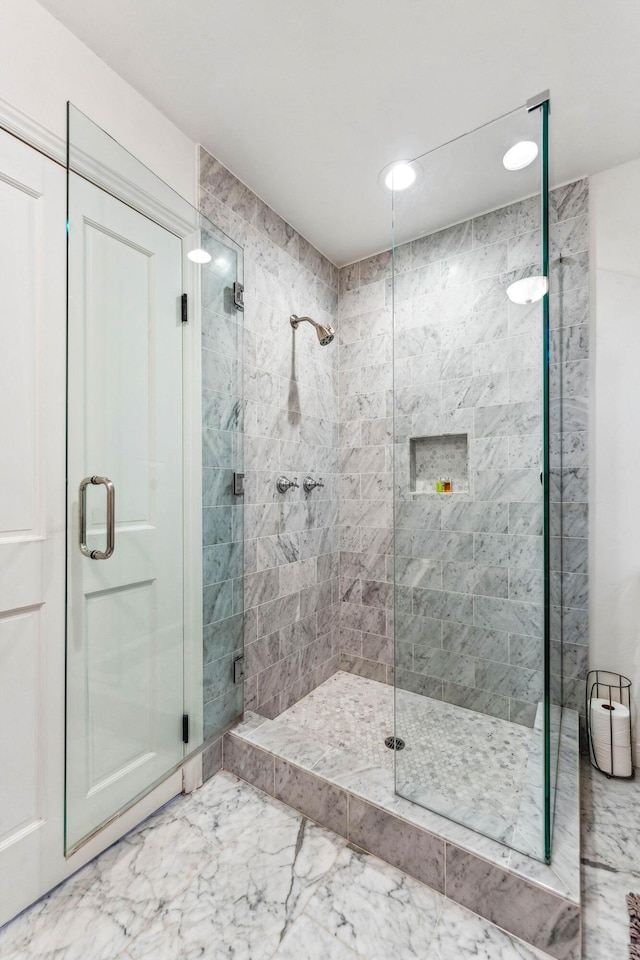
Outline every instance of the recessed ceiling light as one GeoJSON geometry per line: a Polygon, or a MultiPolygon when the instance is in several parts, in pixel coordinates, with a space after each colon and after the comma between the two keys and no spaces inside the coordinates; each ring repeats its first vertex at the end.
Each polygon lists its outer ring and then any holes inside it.
{"type": "Polygon", "coordinates": [[[390,190],[397,191],[406,189],[414,183],[416,179],[416,170],[414,165],[406,161],[396,161],[383,171],[384,181],[385,186],[390,190]]]}
{"type": "Polygon", "coordinates": [[[538,147],[536,143],[532,141],[520,141],[508,150],[503,157],[503,164],[506,169],[512,171],[523,169],[534,161],[538,154],[538,147]]]}
{"type": "Polygon", "coordinates": [[[529,304],[541,300],[548,290],[548,279],[544,276],[531,276],[520,279],[508,286],[506,292],[508,297],[513,303],[520,304],[529,304]]]}
{"type": "Polygon", "coordinates": [[[210,262],[212,258],[211,255],[204,250],[200,248],[196,248],[188,252],[187,256],[191,261],[195,263],[202,264],[210,262]]]}

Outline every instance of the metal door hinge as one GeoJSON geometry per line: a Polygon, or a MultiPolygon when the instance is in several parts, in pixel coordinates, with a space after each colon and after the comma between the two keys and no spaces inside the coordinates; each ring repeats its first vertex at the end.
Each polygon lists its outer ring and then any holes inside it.
{"type": "Polygon", "coordinates": [[[233,674],[234,684],[241,684],[244,680],[244,655],[242,655],[233,660],[233,674]]]}
{"type": "Polygon", "coordinates": [[[233,492],[235,496],[243,496],[245,491],[244,486],[245,478],[245,474],[243,473],[234,472],[233,479],[233,492]]]}
{"type": "Polygon", "coordinates": [[[181,297],[181,317],[182,323],[188,322],[188,296],[185,292],[181,297]]]}
{"type": "Polygon", "coordinates": [[[182,721],[182,737],[183,743],[187,744],[189,741],[189,717],[187,714],[183,714],[182,721]]]}
{"type": "Polygon", "coordinates": [[[233,296],[235,308],[243,312],[244,308],[244,288],[242,284],[236,281],[233,285],[233,296]]]}

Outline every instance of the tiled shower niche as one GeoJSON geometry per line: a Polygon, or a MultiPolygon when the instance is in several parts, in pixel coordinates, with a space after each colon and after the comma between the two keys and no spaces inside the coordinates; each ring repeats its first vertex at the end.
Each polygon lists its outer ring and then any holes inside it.
{"type": "Polygon", "coordinates": [[[439,496],[447,496],[469,492],[469,466],[467,433],[415,437],[409,438],[409,452],[410,492],[414,494],[439,496]],[[445,493],[437,490],[437,482],[444,478],[451,482],[451,489],[445,493]]]}

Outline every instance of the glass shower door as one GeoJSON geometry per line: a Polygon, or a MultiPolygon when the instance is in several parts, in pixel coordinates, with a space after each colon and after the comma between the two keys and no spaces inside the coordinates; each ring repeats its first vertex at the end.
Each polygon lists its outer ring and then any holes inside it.
{"type": "Polygon", "coordinates": [[[182,240],[109,194],[73,173],[69,179],[68,448],[68,517],[69,523],[67,685],[67,847],[78,842],[178,764],[183,756],[183,625],[182,328],[180,310],[182,287],[182,240]]]}
{"type": "Polygon", "coordinates": [[[243,686],[240,660],[243,652],[243,377],[242,249],[82,113],[69,105],[68,176],[68,280],[66,813],[65,846],[68,854],[109,820],[131,806],[215,739],[243,712],[243,686]]]}

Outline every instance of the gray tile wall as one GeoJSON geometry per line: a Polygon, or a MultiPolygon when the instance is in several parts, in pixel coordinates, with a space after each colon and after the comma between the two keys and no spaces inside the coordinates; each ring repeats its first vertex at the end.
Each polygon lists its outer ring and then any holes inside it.
{"type": "MultiPolygon", "coordinates": [[[[340,667],[380,681],[393,682],[393,529],[392,488],[393,342],[391,256],[388,251],[339,271],[205,151],[201,151],[201,209],[245,250],[245,409],[246,420],[245,575],[246,706],[269,716],[277,715],[340,667]],[[338,326],[335,344],[321,349],[308,324],[292,332],[287,317],[295,311],[338,326]],[[325,487],[306,496],[301,489],[278,495],[274,482],[281,471],[300,480],[306,473],[323,476],[325,487]]],[[[504,284],[534,257],[537,243],[536,204],[524,202],[409,244],[398,252],[396,359],[396,425],[410,436],[467,433],[474,497],[405,497],[401,472],[397,524],[398,649],[404,686],[503,717],[531,724],[540,691],[541,518],[538,487],[539,415],[539,337],[530,333],[533,311],[504,304],[504,284]]],[[[555,696],[581,708],[586,668],[587,612],[587,457],[588,335],[587,182],[582,180],[552,194],[552,321],[553,617],[555,696]]],[[[218,621],[207,627],[211,692],[238,644],[237,600],[224,617],[225,650],[218,621]]],[[[220,500],[205,501],[205,528],[216,556],[220,500]]],[[[238,708],[232,693],[218,701],[212,724],[238,708]]],[[[209,408],[214,419],[234,413],[223,404],[209,408]]],[[[216,498],[221,467],[215,464],[209,477],[216,498]]],[[[226,367],[207,367],[218,383],[226,367]]],[[[210,338],[203,349],[221,353],[210,338]]]]}
{"type": "Polygon", "coordinates": [[[584,179],[554,191],[551,196],[551,295],[550,299],[551,343],[550,393],[552,496],[551,517],[552,548],[551,577],[552,699],[585,714],[585,680],[588,667],[588,552],[589,539],[588,457],[589,355],[589,274],[588,225],[589,183],[584,179]]]}
{"type": "MultiPolygon", "coordinates": [[[[401,686],[507,719],[531,725],[542,690],[542,515],[539,459],[541,442],[540,305],[521,307],[508,303],[503,290],[538,258],[539,230],[538,200],[518,203],[405,245],[397,251],[395,374],[397,497],[396,534],[396,660],[401,686]],[[460,433],[468,435],[470,494],[414,496],[409,491],[409,437],[460,433]]],[[[388,252],[347,267],[340,271],[340,667],[380,680],[392,681],[393,592],[392,467],[392,266],[388,252]]],[[[551,204],[552,320],[551,390],[554,560],[552,580],[555,693],[572,706],[580,706],[586,669],[587,537],[586,415],[588,390],[587,291],[587,182],[582,181],[554,191],[551,204]],[[559,655],[562,630],[565,656],[559,655]]]]}
{"type": "MultiPolygon", "coordinates": [[[[338,667],[338,544],[337,540],[338,342],[321,348],[310,324],[304,324],[294,333],[289,323],[289,314],[309,315],[320,322],[335,325],[338,300],[338,271],[334,266],[205,150],[200,153],[201,211],[244,249],[244,365],[246,494],[244,500],[245,707],[269,716],[277,715],[333,673],[338,667]],[[298,478],[300,488],[283,495],[276,491],[276,479],[281,473],[298,478]],[[325,486],[306,495],[301,487],[304,475],[322,476],[325,486]]],[[[221,642],[217,629],[212,630],[212,644],[221,642]]]]}
{"type": "Polygon", "coordinates": [[[340,275],[339,326],[340,348],[340,474],[339,507],[340,569],[340,667],[374,680],[393,682],[393,597],[392,406],[393,371],[392,362],[391,253],[387,252],[341,269],[340,275]]]}

